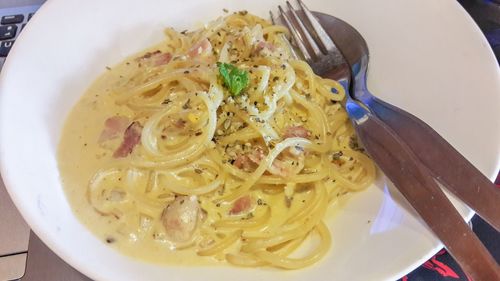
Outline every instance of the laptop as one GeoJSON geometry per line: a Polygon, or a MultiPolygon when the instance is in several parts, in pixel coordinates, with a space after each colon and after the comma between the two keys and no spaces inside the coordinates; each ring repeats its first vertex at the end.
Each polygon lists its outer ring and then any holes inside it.
{"type": "MultiPolygon", "coordinates": [[[[29,236],[30,232],[29,228],[25,223],[10,199],[10,198],[0,177],[0,280],[16,280],[20,278],[24,275],[26,266],[29,236]]],[[[0,3],[0,71],[8,54],[18,35],[34,13],[44,1],[40,0],[23,1],[21,0],[2,0],[0,3]]]]}
{"type": "MultiPolygon", "coordinates": [[[[14,280],[31,281],[86,281],[90,280],[67,264],[45,246],[26,224],[10,199],[0,175],[0,281],[14,280]]],[[[0,71],[17,37],[36,12],[46,0],[0,0],[0,71]]]]}

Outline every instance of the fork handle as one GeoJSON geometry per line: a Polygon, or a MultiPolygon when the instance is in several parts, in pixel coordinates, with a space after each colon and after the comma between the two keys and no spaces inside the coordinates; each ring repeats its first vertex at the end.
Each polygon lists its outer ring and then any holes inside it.
{"type": "MultiPolygon", "coordinates": [[[[500,280],[500,270],[498,265],[478,238],[469,227],[430,174],[428,170],[417,158],[410,148],[389,127],[376,117],[368,113],[360,118],[355,118],[354,126],[359,137],[368,152],[386,175],[394,184],[431,229],[443,243],[451,254],[468,274],[475,280],[482,281],[500,280]]],[[[348,109],[351,117],[353,111],[348,109]]]]}
{"type": "Polygon", "coordinates": [[[411,114],[393,105],[387,103],[373,96],[362,101],[368,106],[372,112],[393,130],[411,149],[436,179],[471,208],[480,216],[493,226],[498,231],[500,231],[500,190],[451,145],[433,129],[423,121],[411,114]]]}

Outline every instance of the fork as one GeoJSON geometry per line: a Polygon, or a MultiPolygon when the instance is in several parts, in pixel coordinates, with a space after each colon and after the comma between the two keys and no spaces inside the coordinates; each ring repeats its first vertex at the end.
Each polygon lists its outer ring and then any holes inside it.
{"type": "MultiPolygon", "coordinates": [[[[371,96],[364,95],[360,99],[364,104],[353,99],[350,92],[352,79],[351,73],[360,74],[355,76],[358,86],[365,87],[363,70],[353,69],[340,50],[315,16],[302,2],[297,0],[300,8],[297,12],[290,3],[286,2],[288,12],[278,5],[281,18],[290,31],[293,40],[305,60],[309,63],[316,74],[323,77],[338,80],[344,86],[346,93],[346,109],[357,133],[366,150],[385,174],[389,178],[463,268],[474,280],[500,280],[500,271],[498,265],[477,237],[471,230],[433,178],[440,175],[433,175],[411,148],[385,120],[380,118],[370,110],[371,96]]],[[[366,67],[368,58],[366,55],[364,63],[366,67]]],[[[327,16],[322,15],[322,20],[327,16]]]]}

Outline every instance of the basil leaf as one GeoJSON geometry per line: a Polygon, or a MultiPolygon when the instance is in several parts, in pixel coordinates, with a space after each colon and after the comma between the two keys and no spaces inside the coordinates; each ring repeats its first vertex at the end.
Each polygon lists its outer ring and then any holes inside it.
{"type": "Polygon", "coordinates": [[[241,92],[243,90],[248,86],[249,82],[249,77],[247,71],[238,69],[237,67],[231,64],[223,63],[218,63],[219,73],[222,79],[224,85],[229,91],[233,96],[238,96],[241,92]]]}

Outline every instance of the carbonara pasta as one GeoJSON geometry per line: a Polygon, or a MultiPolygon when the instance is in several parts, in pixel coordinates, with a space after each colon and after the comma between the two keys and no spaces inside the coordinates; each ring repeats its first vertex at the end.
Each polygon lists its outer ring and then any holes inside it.
{"type": "MultiPolygon", "coordinates": [[[[330,234],[324,222],[325,211],[343,194],[364,189],[374,181],[375,166],[357,144],[356,137],[343,107],[345,92],[338,82],[316,76],[308,64],[293,57],[287,40],[288,30],[245,12],[239,12],[222,17],[193,32],[166,29],[164,42],[107,70],[76,106],[68,119],[60,147],[60,169],[67,194],[79,217],[106,242],[142,258],[149,252],[188,253],[189,259],[196,257],[227,262],[240,266],[269,266],[288,269],[303,268],[320,260],[331,246],[330,234]],[[314,247],[297,251],[307,239],[317,241],[314,247]],[[148,249],[139,255],[139,249],[148,249]]],[[[162,256],[160,262],[175,262],[162,256]]]]}

